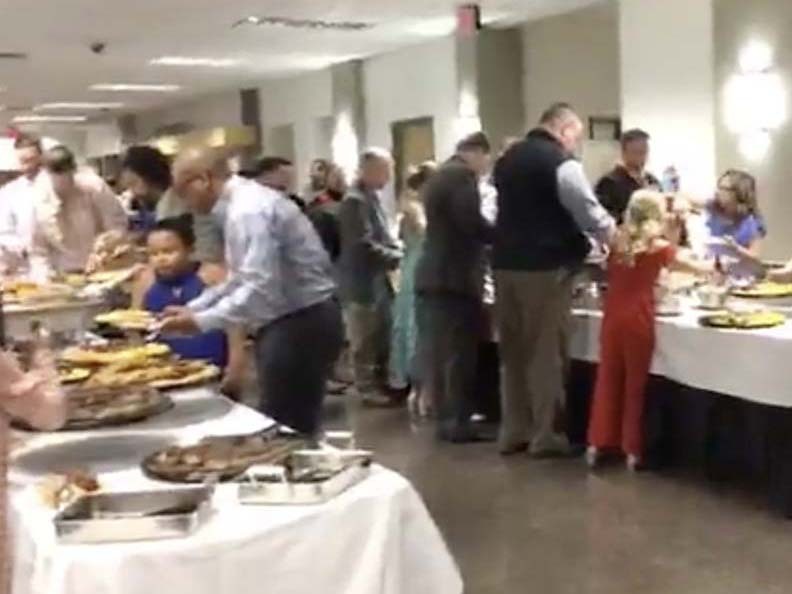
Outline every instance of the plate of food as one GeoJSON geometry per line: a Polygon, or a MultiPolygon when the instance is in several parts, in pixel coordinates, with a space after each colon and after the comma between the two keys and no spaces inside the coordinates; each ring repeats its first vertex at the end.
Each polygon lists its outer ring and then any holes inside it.
{"type": "Polygon", "coordinates": [[[91,376],[92,372],[90,369],[79,367],[66,367],[58,369],[58,378],[61,385],[67,385],[80,383],[85,381],[91,376]]]}
{"type": "Polygon", "coordinates": [[[159,343],[148,343],[140,345],[133,345],[123,341],[119,341],[103,345],[86,345],[69,347],[60,353],[60,361],[75,366],[101,366],[125,363],[146,364],[149,360],[167,357],[171,354],[170,348],[166,345],[159,343]]]}
{"type": "MultiPolygon", "coordinates": [[[[119,389],[101,389],[81,387],[67,391],[68,409],[67,421],[61,431],[78,431],[108,427],[115,427],[139,422],[168,411],[174,406],[173,401],[167,396],[154,389],[142,387],[119,389]]],[[[15,421],[15,425],[29,429],[25,424],[15,421]]]]}
{"type": "Polygon", "coordinates": [[[87,282],[94,284],[111,284],[111,285],[123,283],[132,277],[136,270],[134,267],[120,270],[112,270],[95,272],[87,277],[87,282]]]}
{"type": "Polygon", "coordinates": [[[187,483],[202,483],[214,481],[229,481],[241,475],[250,467],[256,465],[284,465],[291,454],[309,447],[309,442],[297,434],[266,433],[253,435],[216,438],[210,438],[192,446],[174,446],[154,453],[143,460],[142,467],[145,473],[150,477],[170,482],[187,483]]]}
{"type": "Polygon", "coordinates": [[[76,470],[63,474],[54,474],[46,476],[35,487],[44,505],[51,509],[58,509],[73,502],[86,495],[101,492],[101,486],[96,476],[89,472],[80,470],[76,470]]]}
{"type": "Polygon", "coordinates": [[[734,288],[731,293],[737,297],[749,299],[771,299],[792,297],[792,283],[761,282],[747,287],[734,288]]]}
{"type": "Polygon", "coordinates": [[[191,361],[165,358],[151,360],[120,363],[107,366],[100,369],[85,383],[86,387],[102,387],[109,388],[141,385],[159,389],[168,389],[198,385],[215,380],[221,375],[221,370],[216,366],[203,361],[191,361]]]}
{"type": "Polygon", "coordinates": [[[700,323],[704,326],[712,328],[733,329],[747,330],[771,328],[783,325],[787,322],[786,316],[782,313],[770,311],[755,311],[741,312],[730,311],[704,316],[700,319],[700,323]]]}
{"type": "Polygon", "coordinates": [[[51,301],[65,300],[74,297],[74,289],[68,285],[62,284],[40,284],[25,280],[12,280],[3,283],[3,302],[9,304],[27,304],[51,301]]]}
{"type": "Polygon", "coordinates": [[[126,310],[117,310],[110,312],[101,314],[95,317],[96,324],[111,326],[122,330],[147,331],[156,323],[156,319],[152,313],[144,310],[139,310],[130,309],[126,310]]]}

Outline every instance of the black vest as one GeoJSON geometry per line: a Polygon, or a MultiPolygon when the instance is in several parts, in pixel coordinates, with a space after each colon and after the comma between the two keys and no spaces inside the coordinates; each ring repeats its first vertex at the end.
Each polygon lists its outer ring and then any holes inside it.
{"type": "Polygon", "coordinates": [[[526,138],[512,147],[496,164],[495,181],[498,192],[498,214],[493,259],[494,269],[522,271],[543,271],[582,264],[590,249],[590,244],[559,199],[557,171],[562,164],[571,158],[548,132],[536,128],[526,138]]]}

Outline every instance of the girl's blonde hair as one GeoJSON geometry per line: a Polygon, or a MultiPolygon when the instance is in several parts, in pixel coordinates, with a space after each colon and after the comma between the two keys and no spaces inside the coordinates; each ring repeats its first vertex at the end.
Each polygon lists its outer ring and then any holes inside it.
{"type": "Polygon", "coordinates": [[[650,190],[638,190],[632,196],[626,209],[622,231],[622,238],[620,250],[627,261],[633,263],[636,256],[649,251],[656,240],[664,235],[666,210],[666,204],[664,195],[658,192],[650,190]]]}

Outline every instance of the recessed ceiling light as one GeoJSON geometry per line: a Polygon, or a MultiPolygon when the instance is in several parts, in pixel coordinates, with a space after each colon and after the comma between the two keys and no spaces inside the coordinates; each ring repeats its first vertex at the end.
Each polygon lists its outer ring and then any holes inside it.
{"type": "Polygon", "coordinates": [[[118,92],[176,92],[181,90],[181,86],[174,84],[149,84],[127,83],[99,83],[89,86],[90,90],[95,91],[118,92]]]}
{"type": "Polygon", "coordinates": [[[76,109],[81,110],[95,110],[93,109],[106,110],[119,109],[124,107],[124,104],[119,102],[55,102],[51,103],[45,103],[34,106],[33,111],[64,110],[76,109]]]}
{"type": "Polygon", "coordinates": [[[175,56],[164,56],[150,60],[150,64],[154,65],[171,66],[200,67],[223,68],[228,68],[236,66],[240,64],[240,60],[228,58],[215,58],[197,57],[175,56]]]}
{"type": "Polygon", "coordinates": [[[249,16],[238,21],[231,26],[235,28],[243,26],[274,26],[298,29],[347,31],[349,32],[366,30],[374,27],[373,23],[358,21],[331,21],[315,19],[298,19],[286,17],[268,16],[249,16]]]}
{"type": "Polygon", "coordinates": [[[70,116],[48,115],[20,115],[14,117],[12,121],[15,123],[72,123],[85,122],[88,118],[85,116],[70,116]]]}

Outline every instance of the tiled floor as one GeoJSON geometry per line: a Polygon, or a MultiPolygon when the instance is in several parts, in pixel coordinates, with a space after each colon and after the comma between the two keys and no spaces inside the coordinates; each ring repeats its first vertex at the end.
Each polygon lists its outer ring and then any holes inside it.
{"type": "MultiPolygon", "coordinates": [[[[422,494],[461,568],[468,594],[753,594],[792,593],[792,523],[770,513],[759,496],[741,494],[732,489],[714,487],[698,478],[647,474],[631,476],[618,467],[594,476],[587,472],[581,460],[537,462],[521,456],[507,462],[498,457],[492,445],[454,446],[434,443],[430,426],[412,427],[405,412],[365,410],[352,414],[361,445],[375,449],[380,462],[406,475],[422,494]]],[[[327,405],[331,425],[344,425],[350,417],[337,397],[327,405]]]]}

